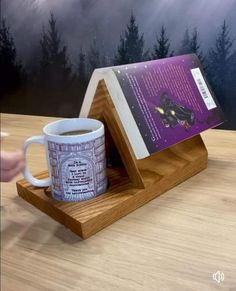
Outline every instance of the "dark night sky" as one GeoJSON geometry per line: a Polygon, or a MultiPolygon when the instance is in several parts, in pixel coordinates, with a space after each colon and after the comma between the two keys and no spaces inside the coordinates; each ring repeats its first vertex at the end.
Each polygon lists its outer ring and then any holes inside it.
{"type": "Polygon", "coordinates": [[[213,44],[218,29],[225,19],[230,27],[232,39],[236,36],[236,1],[230,0],[197,0],[151,0],[147,1],[139,0],[118,0],[120,1],[109,0],[2,0],[2,16],[5,17],[10,27],[15,39],[19,54],[26,62],[30,60],[32,50],[37,47],[43,25],[47,26],[47,23],[50,11],[53,11],[56,17],[61,34],[64,41],[68,46],[71,59],[74,60],[77,56],[82,45],[85,49],[90,45],[92,38],[96,36],[104,50],[112,57],[116,49],[119,42],[119,36],[124,31],[129,20],[131,12],[135,14],[140,31],[144,33],[145,42],[146,48],[152,48],[155,41],[155,36],[159,31],[162,24],[166,26],[171,42],[172,49],[178,47],[187,26],[190,30],[197,26],[200,33],[200,38],[203,51],[213,44]]]}

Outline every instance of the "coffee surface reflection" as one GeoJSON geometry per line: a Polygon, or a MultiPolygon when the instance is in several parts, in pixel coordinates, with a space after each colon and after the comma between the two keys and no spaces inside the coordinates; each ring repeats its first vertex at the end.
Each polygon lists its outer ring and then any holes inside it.
{"type": "Polygon", "coordinates": [[[61,136],[67,136],[76,135],[80,135],[92,132],[92,130],[77,130],[73,131],[69,131],[58,134],[61,136]]]}

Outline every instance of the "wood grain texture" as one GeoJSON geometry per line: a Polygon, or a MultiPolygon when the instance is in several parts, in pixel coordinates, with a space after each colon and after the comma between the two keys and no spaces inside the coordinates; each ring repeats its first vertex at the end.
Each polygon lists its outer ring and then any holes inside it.
{"type": "MultiPolygon", "coordinates": [[[[184,159],[180,154],[176,155],[173,150],[169,149],[147,158],[143,161],[139,161],[139,168],[145,188],[141,189],[135,188],[132,182],[127,175],[124,168],[113,168],[107,169],[108,179],[110,184],[107,192],[93,199],[79,203],[68,203],[55,201],[50,197],[45,194],[45,188],[37,188],[30,185],[24,179],[17,182],[17,187],[19,196],[56,220],[64,225],[83,238],[87,238],[153,199],[178,184],[207,167],[207,160],[206,151],[200,137],[198,136],[193,140],[185,141],[186,146],[184,148],[187,153],[188,143],[191,143],[190,151],[192,152],[192,147],[199,146],[199,151],[192,157],[190,153],[188,160],[185,152],[184,159]]],[[[47,172],[36,176],[38,178],[47,178],[47,172]]],[[[176,144],[175,148],[179,148],[176,144]]]]}
{"type": "MultiPolygon", "coordinates": [[[[123,164],[127,172],[134,187],[140,188],[144,188],[144,184],[140,172],[138,168],[137,163],[135,156],[123,127],[116,111],[114,105],[107,89],[104,81],[100,81],[98,85],[92,105],[90,111],[89,116],[100,120],[106,124],[107,131],[108,129],[118,151],[123,162],[123,164]]],[[[111,156],[113,153],[113,149],[109,148],[111,156]]],[[[105,142],[109,145],[109,140],[105,142]]]]}
{"type": "MultiPolygon", "coordinates": [[[[114,291],[154,291],[194,291],[198,290],[211,291],[219,290],[230,291],[236,290],[236,160],[236,131],[208,130],[201,135],[208,150],[208,167],[203,171],[116,222],[86,240],[82,240],[76,235],[25,201],[18,197],[15,183],[21,176],[17,176],[11,183],[1,183],[1,290],[6,291],[20,290],[29,291],[67,291],[71,290],[82,291],[114,291]],[[224,271],[225,281],[219,284],[212,280],[212,274],[218,270],[224,271]]],[[[57,118],[1,114],[1,130],[9,132],[10,136],[2,144],[2,150],[14,150],[21,147],[25,139],[32,135],[41,135],[41,127],[57,118]]],[[[45,155],[43,147],[33,146],[28,151],[28,164],[33,173],[37,173],[46,169],[45,155]]],[[[163,166],[161,175],[166,171],[163,166]]]]}
{"type": "MultiPolygon", "coordinates": [[[[207,164],[207,151],[201,138],[199,135],[158,153],[141,160],[136,159],[125,132],[104,82],[100,81],[96,94],[90,110],[90,117],[99,119],[105,123],[123,162],[123,167],[112,167],[107,169],[109,184],[107,192],[94,199],[81,203],[68,203],[56,202],[45,194],[45,189],[39,189],[31,186],[24,180],[17,182],[18,194],[24,199],[59,222],[61,223],[83,238],[87,238],[153,199],[178,184],[206,168],[207,164]],[[127,171],[127,177],[123,177],[127,171]]],[[[109,155],[113,155],[112,147],[109,155]]],[[[105,143],[110,144],[109,140],[105,143]]]]}

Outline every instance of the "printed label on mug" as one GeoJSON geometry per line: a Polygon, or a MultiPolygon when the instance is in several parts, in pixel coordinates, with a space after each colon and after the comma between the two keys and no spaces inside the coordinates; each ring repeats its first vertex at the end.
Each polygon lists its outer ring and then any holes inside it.
{"type": "Polygon", "coordinates": [[[105,155],[105,143],[104,136],[87,142],[71,144],[48,141],[49,162],[51,167],[51,172],[53,195],[57,200],[70,201],[80,201],[89,199],[97,196],[105,191],[107,186],[106,166],[105,155]]]}

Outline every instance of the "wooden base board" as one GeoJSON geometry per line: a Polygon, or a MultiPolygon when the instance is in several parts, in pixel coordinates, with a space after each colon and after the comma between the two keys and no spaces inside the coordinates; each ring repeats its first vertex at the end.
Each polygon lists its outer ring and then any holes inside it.
{"type": "MultiPolygon", "coordinates": [[[[77,203],[66,203],[53,200],[47,192],[45,188],[37,188],[31,185],[24,179],[17,182],[17,187],[19,196],[57,221],[70,229],[84,239],[89,237],[109,225],[168,190],[207,167],[207,152],[200,136],[197,136],[171,148],[156,154],[146,159],[140,161],[139,168],[144,184],[145,188],[139,189],[134,187],[129,178],[124,167],[113,168],[107,169],[110,184],[107,192],[94,199],[77,203]]],[[[46,171],[37,175],[37,178],[44,178],[48,175],[46,171]]]]}

